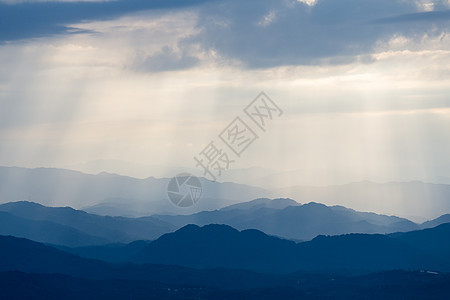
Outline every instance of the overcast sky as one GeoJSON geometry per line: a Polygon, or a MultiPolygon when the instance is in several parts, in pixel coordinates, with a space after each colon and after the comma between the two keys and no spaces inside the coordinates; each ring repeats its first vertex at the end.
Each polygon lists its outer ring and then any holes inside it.
{"type": "Polygon", "coordinates": [[[450,1],[412,0],[221,0],[169,0],[65,1],[26,1],[0,0],[0,165],[64,167],[98,159],[114,159],[149,165],[195,167],[194,158],[212,141],[225,148],[218,136],[236,116],[245,120],[243,109],[263,90],[283,111],[283,115],[273,119],[265,132],[254,130],[259,136],[229,168],[237,169],[258,166],[281,172],[296,170],[305,175],[289,184],[326,184],[365,180],[383,181],[398,180],[419,180],[450,183],[450,1]]]}

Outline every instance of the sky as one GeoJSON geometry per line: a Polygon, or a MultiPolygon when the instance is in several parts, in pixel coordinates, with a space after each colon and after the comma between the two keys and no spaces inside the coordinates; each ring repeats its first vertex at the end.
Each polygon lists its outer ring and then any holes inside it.
{"type": "Polygon", "coordinates": [[[234,170],[256,167],[283,175],[287,185],[325,185],[367,180],[380,182],[417,180],[450,184],[450,1],[414,0],[221,0],[192,0],[42,1],[0,0],[0,165],[30,167],[67,167],[97,160],[114,160],[149,166],[178,167],[197,170],[199,176],[205,175],[194,159],[213,141],[234,161],[228,167],[234,170]],[[240,156],[234,155],[218,137],[237,116],[251,126],[258,137],[240,156]],[[263,132],[250,120],[243,110],[263,91],[283,113],[274,117],[263,132]]]}

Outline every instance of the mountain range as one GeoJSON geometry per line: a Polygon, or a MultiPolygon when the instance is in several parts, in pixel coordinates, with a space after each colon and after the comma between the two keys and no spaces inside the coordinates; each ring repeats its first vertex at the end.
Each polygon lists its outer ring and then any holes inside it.
{"type": "Polygon", "coordinates": [[[154,215],[154,217],[178,227],[184,226],[188,224],[195,224],[201,226],[209,224],[225,224],[241,230],[246,229],[258,229],[268,234],[296,240],[308,240],[320,235],[332,235],[348,233],[384,233],[420,229],[419,225],[406,219],[393,216],[380,215],[373,213],[358,212],[341,206],[328,206],[317,203],[300,204],[291,199],[257,199],[245,203],[233,205],[219,210],[202,212],[190,215],[180,215],[176,216],[164,215],[154,215]]]}
{"type": "Polygon", "coordinates": [[[384,214],[391,214],[417,220],[430,219],[435,218],[450,210],[450,185],[446,184],[440,184],[426,183],[418,181],[377,183],[366,181],[340,185],[311,187],[305,186],[293,186],[275,190],[274,193],[279,197],[288,197],[296,200],[300,202],[316,202],[328,205],[340,205],[362,211],[371,211],[384,214]]]}
{"type": "Polygon", "coordinates": [[[167,189],[170,178],[153,178],[139,179],[107,173],[101,173],[97,175],[86,174],[81,172],[61,169],[43,168],[32,169],[13,167],[0,167],[0,201],[4,203],[15,201],[29,201],[48,206],[68,206],[78,209],[83,209],[89,212],[104,215],[137,217],[158,213],[193,213],[205,210],[216,209],[240,202],[262,197],[270,197],[272,192],[261,188],[232,183],[223,183],[215,182],[199,177],[202,187],[202,199],[195,205],[181,210],[170,202],[167,195],[167,189]]]}
{"type": "Polygon", "coordinates": [[[88,213],[68,207],[46,207],[35,203],[22,201],[18,202],[8,203],[0,205],[0,233],[6,235],[28,238],[33,240],[47,243],[74,247],[79,246],[98,245],[112,243],[128,243],[137,240],[152,240],[167,232],[174,231],[177,227],[153,217],[130,218],[118,217],[100,216],[88,213]]]}
{"type": "Polygon", "coordinates": [[[107,279],[136,280],[175,284],[179,286],[189,285],[218,286],[226,288],[249,288],[267,285],[271,282],[281,282],[273,276],[248,271],[224,270],[217,270],[213,272],[177,266],[171,266],[148,264],[139,265],[135,264],[113,264],[98,260],[84,258],[40,243],[25,239],[8,236],[0,236],[0,272],[16,271],[39,274],[59,274],[82,278],[103,280],[107,279]]]}
{"type": "Polygon", "coordinates": [[[45,243],[69,247],[82,247],[112,244],[124,244],[139,240],[154,240],[164,234],[169,233],[189,224],[202,226],[210,224],[226,224],[239,230],[252,229],[257,229],[267,234],[297,241],[303,241],[310,240],[319,235],[336,235],[350,233],[389,233],[416,230],[447,222],[447,215],[422,224],[417,224],[406,219],[393,216],[378,215],[373,213],[359,212],[339,206],[331,207],[316,203],[300,204],[291,199],[274,199],[261,198],[229,206],[218,210],[202,212],[190,215],[156,215],[136,218],[101,216],[74,209],[69,207],[46,207],[36,203],[22,201],[0,204],[0,234],[26,238],[45,243]]]}
{"type": "Polygon", "coordinates": [[[25,239],[5,236],[0,236],[0,272],[15,270],[34,273],[57,273],[88,278],[112,278],[153,280],[156,275],[152,273],[162,265],[174,268],[215,269],[243,270],[273,274],[288,274],[299,270],[320,273],[357,274],[399,269],[408,270],[431,270],[441,272],[450,272],[450,258],[448,250],[450,246],[450,223],[445,223],[433,228],[420,231],[387,235],[373,234],[350,234],[334,236],[319,236],[310,241],[297,243],[267,235],[257,230],[247,230],[239,231],[226,225],[208,225],[201,227],[194,225],[188,225],[172,233],[165,234],[153,242],[137,244],[136,251],[128,253],[129,257],[124,258],[123,262],[131,262],[135,264],[112,264],[101,260],[84,258],[58,249],[25,239]]]}
{"type": "Polygon", "coordinates": [[[178,265],[199,268],[230,268],[251,270],[263,272],[293,272],[299,270],[335,272],[345,270],[370,271],[377,271],[393,269],[429,269],[450,272],[450,258],[449,254],[442,255],[442,244],[447,250],[450,245],[450,222],[424,232],[416,233],[421,235],[420,240],[404,233],[398,233],[394,235],[366,234],[350,234],[334,236],[319,236],[310,241],[297,243],[267,235],[257,230],[247,230],[239,231],[226,225],[208,225],[201,227],[194,225],[188,225],[173,233],[167,234],[152,242],[130,259],[139,263],[159,263],[167,265],[178,265]],[[429,241],[426,251],[416,246],[424,240],[429,241]]]}
{"type": "Polygon", "coordinates": [[[47,207],[31,202],[13,202],[0,205],[0,263],[0,291],[5,298],[67,299],[88,298],[120,298],[147,299],[151,294],[154,299],[190,299],[194,298],[213,299],[268,299],[364,298],[369,294],[376,298],[390,299],[420,297],[445,298],[450,290],[450,226],[447,215],[419,224],[397,217],[360,212],[340,206],[327,206],[316,203],[301,204],[286,198],[275,199],[259,198],[252,201],[231,205],[218,210],[178,216],[162,215],[134,218],[99,216],[68,207],[47,207]],[[291,236],[287,239],[274,234],[275,230],[286,235],[298,232],[311,237],[302,242],[291,236]],[[353,233],[367,229],[380,230],[385,234],[353,233]],[[218,223],[222,221],[251,228],[238,229],[218,223]],[[288,231],[283,222],[292,223],[298,228],[288,231]],[[258,226],[272,232],[265,232],[252,228],[258,226]],[[204,225],[184,224],[193,221],[204,225]],[[390,232],[397,228],[404,232],[390,232]]]}
{"type": "MultiPolygon", "coordinates": [[[[170,178],[157,178],[151,177],[140,179],[103,172],[95,175],[62,169],[40,168],[32,169],[13,167],[0,167],[0,203],[19,201],[30,201],[49,206],[68,206],[100,215],[135,217],[157,214],[192,214],[207,210],[216,210],[224,207],[258,198],[286,197],[302,203],[316,202],[332,206],[338,205],[348,207],[361,211],[370,211],[382,214],[392,214],[421,222],[438,217],[444,212],[450,212],[450,185],[426,183],[417,181],[378,183],[365,181],[333,186],[295,186],[275,189],[266,184],[259,187],[227,182],[214,182],[201,177],[202,193],[201,200],[191,207],[180,209],[168,201],[167,188],[170,178]]],[[[248,172],[257,173],[263,171],[249,168],[248,172]]]]}

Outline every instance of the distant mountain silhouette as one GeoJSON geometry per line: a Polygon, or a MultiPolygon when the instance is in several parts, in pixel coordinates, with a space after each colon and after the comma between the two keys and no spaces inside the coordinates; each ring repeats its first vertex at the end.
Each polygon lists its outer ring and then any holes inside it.
{"type": "Polygon", "coordinates": [[[365,181],[341,185],[313,187],[303,186],[296,186],[279,189],[274,191],[276,195],[295,199],[300,202],[316,202],[328,205],[341,205],[358,210],[393,214],[407,217],[412,216],[419,216],[427,218],[433,218],[444,213],[450,212],[450,185],[446,184],[438,184],[419,182],[421,181],[378,183],[365,181]]]}
{"type": "Polygon", "coordinates": [[[120,263],[128,261],[132,257],[134,256],[150,243],[148,241],[135,241],[128,244],[112,244],[97,246],[73,247],[74,248],[56,245],[51,245],[54,247],[63,251],[77,255],[86,258],[102,260],[107,262],[114,263],[120,263]]]}
{"type": "Polygon", "coordinates": [[[402,233],[397,233],[389,234],[390,237],[400,240],[409,244],[417,249],[423,250],[427,253],[438,256],[450,262],[450,223],[444,223],[432,228],[402,233]]]}
{"type": "Polygon", "coordinates": [[[330,207],[316,203],[310,203],[302,205],[290,199],[278,199],[274,200],[264,199],[258,199],[253,201],[230,206],[219,210],[202,212],[191,215],[170,216],[166,215],[155,215],[155,217],[179,227],[189,224],[195,224],[201,226],[211,224],[225,224],[241,230],[248,229],[257,229],[272,235],[297,240],[309,240],[319,235],[332,235],[350,233],[386,233],[415,230],[421,228],[416,224],[403,218],[360,212],[338,206],[330,207]]]}
{"type": "MultiPolygon", "coordinates": [[[[170,178],[152,178],[140,179],[105,173],[94,175],[62,169],[44,168],[31,169],[14,167],[0,167],[0,199],[4,202],[21,201],[26,200],[49,206],[69,206],[97,214],[104,215],[133,216],[143,216],[158,213],[179,213],[180,209],[171,204],[167,195],[167,186],[170,178]]],[[[272,193],[266,189],[239,184],[213,182],[200,177],[202,185],[202,199],[194,206],[184,209],[182,213],[195,213],[203,210],[216,209],[242,201],[246,201],[261,197],[270,197],[272,193]]]]}
{"type": "Polygon", "coordinates": [[[421,228],[430,228],[435,227],[442,224],[446,223],[450,223],[450,214],[445,214],[435,219],[425,222],[421,224],[421,228]]]}
{"type": "MultiPolygon", "coordinates": [[[[256,230],[239,231],[226,225],[210,225],[202,227],[189,225],[173,233],[167,234],[147,245],[139,244],[131,244],[129,254],[133,255],[136,251],[140,251],[126,261],[141,263],[151,263],[150,265],[112,264],[98,260],[83,258],[30,240],[4,236],[0,236],[0,272],[14,270],[35,273],[57,273],[86,278],[101,279],[109,278],[153,280],[169,282],[175,277],[182,282],[189,282],[189,279],[178,279],[185,272],[192,272],[182,268],[214,268],[237,269],[270,273],[286,273],[301,270],[325,273],[369,272],[375,271],[401,269],[450,271],[449,252],[443,253],[440,248],[445,242],[441,241],[444,236],[448,235],[449,227],[445,224],[436,228],[419,231],[412,235],[407,233],[397,234],[393,237],[386,235],[353,234],[327,237],[320,236],[308,242],[298,243],[273,237],[256,230]],[[423,250],[416,246],[426,241],[429,245],[422,245],[423,250]],[[413,235],[420,235],[416,240],[413,235]]],[[[104,252],[104,256],[114,260],[117,253],[104,252]]],[[[205,274],[192,271],[194,275],[202,278],[205,274]]],[[[217,276],[231,276],[230,273],[224,272],[217,276]]],[[[102,258],[101,252],[97,252],[97,258],[102,258]]]]}
{"type": "Polygon", "coordinates": [[[248,229],[257,229],[269,234],[298,241],[303,240],[309,240],[319,235],[333,235],[349,233],[388,233],[415,230],[420,228],[417,224],[402,218],[359,212],[339,206],[331,207],[316,203],[310,203],[302,205],[290,199],[276,199],[272,200],[264,198],[229,206],[219,210],[202,212],[191,215],[156,215],[147,217],[133,218],[100,216],[73,209],[69,207],[47,207],[34,203],[25,201],[1,204],[0,211],[6,212],[11,215],[1,221],[4,225],[0,230],[1,234],[8,234],[47,243],[72,247],[77,247],[93,245],[103,245],[113,243],[129,243],[136,240],[153,240],[166,233],[174,231],[188,224],[195,224],[201,226],[211,224],[225,224],[241,230],[248,229]],[[47,222],[31,226],[29,222],[47,222]],[[47,228],[38,231],[37,228],[47,228]],[[67,235],[60,233],[67,231],[67,235]]]}
{"type": "Polygon", "coordinates": [[[0,205],[0,211],[6,212],[10,214],[8,218],[0,219],[0,221],[3,225],[0,231],[3,234],[7,234],[16,236],[29,238],[37,241],[68,246],[80,246],[95,245],[111,243],[128,243],[137,240],[153,240],[165,233],[170,232],[176,229],[174,226],[158,219],[150,217],[136,218],[112,217],[94,215],[67,207],[46,207],[35,203],[27,202],[14,202],[0,205]]]}
{"type": "Polygon", "coordinates": [[[5,235],[12,235],[18,237],[20,237],[42,242],[70,246],[81,246],[105,244],[108,243],[108,240],[93,236],[70,227],[47,221],[38,221],[21,218],[5,212],[0,212],[0,234],[5,235]]]}
{"type": "MultiPolygon", "coordinates": [[[[240,232],[230,226],[222,225],[209,225],[202,227],[194,225],[188,225],[174,233],[165,235],[151,243],[132,259],[136,262],[159,263],[173,265],[180,265],[199,268],[212,268],[221,267],[264,271],[283,270],[289,270],[291,265],[290,258],[294,257],[296,248],[294,242],[268,236],[258,230],[245,230],[240,232]],[[273,255],[279,253],[284,255],[273,255]]],[[[298,270],[294,267],[291,271],[298,270]]]]}
{"type": "MultiPolygon", "coordinates": [[[[143,265],[123,264],[112,264],[97,260],[83,258],[30,240],[8,236],[0,236],[0,272],[17,271],[40,274],[60,274],[82,278],[95,279],[114,279],[148,281],[171,284],[173,286],[203,286],[240,289],[245,288],[252,288],[273,285],[279,285],[285,278],[272,275],[262,274],[249,271],[235,270],[200,270],[176,266],[168,266],[147,264],[143,265]]],[[[90,288],[95,289],[95,285],[90,288]]]]}
{"type": "Polygon", "coordinates": [[[250,210],[248,209],[255,210],[261,208],[283,209],[289,206],[297,206],[301,205],[301,204],[292,199],[284,198],[273,199],[265,198],[260,198],[250,201],[236,204],[225,207],[221,209],[221,211],[238,210],[250,210]]]}
{"type": "MultiPolygon", "coordinates": [[[[148,263],[199,268],[215,268],[238,269],[271,273],[285,273],[300,270],[319,272],[346,272],[351,271],[364,272],[399,269],[419,269],[445,271],[450,271],[449,255],[435,255],[436,247],[440,247],[439,241],[450,229],[438,227],[415,233],[421,235],[421,240],[416,240],[407,233],[394,237],[378,235],[352,234],[332,237],[320,236],[309,242],[298,243],[273,237],[256,230],[247,230],[240,232],[226,225],[210,225],[202,227],[189,225],[173,233],[167,234],[146,246],[136,255],[128,260],[139,263],[148,263]],[[425,252],[412,245],[422,241],[430,243],[425,252]],[[402,239],[408,239],[405,243],[402,239]]],[[[0,271],[18,270],[35,273],[57,273],[86,278],[113,278],[154,280],[158,275],[170,277],[172,272],[179,274],[182,270],[176,271],[177,267],[166,268],[153,265],[134,266],[129,264],[115,265],[97,260],[82,258],[30,240],[11,237],[0,236],[0,271]],[[162,272],[168,272],[165,276],[162,272]]],[[[111,255],[105,252],[105,256],[111,255]]]]}
{"type": "MultiPolygon", "coordinates": [[[[384,235],[352,234],[328,237],[320,236],[308,242],[296,243],[270,236],[256,230],[248,230],[240,231],[225,225],[209,225],[202,227],[194,225],[189,225],[175,232],[164,235],[151,243],[131,260],[141,263],[157,263],[202,268],[238,268],[268,272],[291,272],[296,270],[325,271],[351,270],[372,271],[394,269],[425,269],[450,270],[450,264],[448,260],[435,257],[432,253],[420,251],[409,244],[398,239],[384,235]]],[[[432,236],[433,230],[428,234],[432,236]]]]}
{"type": "MultiPolygon", "coordinates": [[[[129,263],[113,264],[97,260],[83,258],[30,240],[8,236],[0,236],[0,290],[3,298],[63,299],[96,298],[136,298],[140,299],[153,298],[257,299],[266,298],[272,299],[363,298],[370,293],[371,297],[387,299],[426,297],[445,299],[450,291],[450,276],[439,272],[450,270],[448,251],[444,258],[436,257],[432,245],[426,253],[410,245],[425,242],[440,248],[442,246],[436,241],[449,233],[448,223],[435,228],[409,233],[399,233],[394,236],[382,235],[352,234],[332,237],[320,236],[309,242],[297,243],[269,236],[256,230],[238,231],[226,225],[210,225],[203,227],[189,225],[173,233],[165,235],[144,247],[134,259],[159,261],[167,264],[147,264],[137,265],[129,263]],[[398,271],[397,269],[421,270],[412,272],[398,271]],[[196,268],[177,266],[172,264],[196,266],[196,268]],[[382,273],[368,274],[368,272],[383,270],[382,273]],[[266,272],[258,273],[253,270],[266,272]]],[[[141,247],[140,242],[129,247],[141,247]]]]}
{"type": "Polygon", "coordinates": [[[87,276],[94,278],[102,277],[103,273],[108,271],[108,264],[104,262],[94,260],[90,260],[73,255],[42,244],[25,239],[8,236],[0,236],[0,271],[20,270],[21,271],[35,273],[55,273],[68,274],[83,277],[87,276]]]}
{"type": "MultiPolygon", "coordinates": [[[[181,211],[167,200],[167,186],[170,178],[154,178],[138,179],[130,177],[105,173],[94,175],[62,169],[41,168],[33,169],[10,167],[0,167],[0,199],[4,202],[27,200],[49,206],[69,206],[96,214],[134,217],[155,214],[177,214],[181,211]]],[[[196,205],[183,210],[182,214],[193,214],[201,211],[218,209],[241,202],[263,197],[288,197],[302,203],[318,202],[328,205],[341,205],[358,210],[393,214],[403,216],[419,216],[432,219],[445,212],[450,212],[450,185],[418,182],[394,182],[386,183],[360,182],[335,186],[313,187],[297,186],[274,190],[227,182],[214,182],[200,178],[203,188],[201,200],[196,205]]]]}

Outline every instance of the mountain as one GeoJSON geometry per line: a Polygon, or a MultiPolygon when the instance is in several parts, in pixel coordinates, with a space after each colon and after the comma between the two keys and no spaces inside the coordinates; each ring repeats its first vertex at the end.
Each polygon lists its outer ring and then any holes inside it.
{"type": "Polygon", "coordinates": [[[290,259],[296,255],[294,242],[268,236],[258,230],[245,230],[241,232],[231,227],[224,225],[209,225],[202,227],[194,225],[187,225],[174,233],[165,235],[150,244],[134,257],[131,261],[142,263],[158,263],[170,265],[179,265],[198,268],[215,268],[220,267],[263,271],[267,272],[285,270],[296,271],[297,269],[292,269],[290,259]],[[284,255],[273,255],[277,253],[284,255]]]}
{"type": "Polygon", "coordinates": [[[316,202],[328,205],[341,205],[363,211],[371,211],[384,214],[388,213],[409,218],[414,217],[419,217],[428,219],[436,217],[446,212],[450,212],[450,185],[446,184],[435,184],[416,181],[408,182],[403,182],[375,183],[366,181],[341,185],[316,187],[296,186],[275,190],[276,195],[295,199],[300,202],[316,202]]]}
{"type": "Polygon", "coordinates": [[[319,235],[332,235],[350,233],[387,233],[399,231],[406,231],[419,229],[418,225],[406,219],[393,216],[387,216],[371,213],[359,212],[339,206],[330,207],[316,203],[309,203],[302,205],[290,199],[258,199],[249,202],[233,205],[219,210],[202,212],[191,215],[174,216],[162,215],[155,215],[154,217],[178,227],[184,226],[188,224],[195,224],[201,226],[211,224],[225,224],[240,230],[249,229],[257,229],[272,235],[295,240],[309,240],[319,235]]]}
{"type": "MultiPolygon", "coordinates": [[[[172,205],[167,196],[167,187],[171,178],[152,178],[140,179],[106,173],[95,175],[61,169],[40,168],[34,169],[11,167],[0,167],[0,201],[4,203],[25,200],[48,206],[69,206],[96,214],[134,217],[155,214],[192,214],[202,211],[219,209],[230,205],[265,197],[287,197],[303,203],[316,202],[332,206],[340,205],[363,211],[370,211],[410,217],[434,218],[445,212],[450,212],[450,185],[418,182],[392,182],[383,184],[368,182],[354,183],[336,186],[314,187],[295,186],[271,191],[263,188],[227,182],[213,182],[200,177],[203,195],[197,204],[189,208],[181,209],[172,205]]],[[[258,169],[250,171],[258,173],[258,169]]]]}
{"type": "Polygon", "coordinates": [[[309,242],[305,242],[298,245],[300,250],[297,254],[301,256],[300,265],[306,270],[324,271],[329,270],[370,270],[375,271],[400,269],[407,270],[437,270],[446,272],[450,271],[450,263],[448,255],[445,259],[438,258],[431,254],[419,250],[400,240],[390,238],[389,236],[377,234],[348,234],[339,236],[319,236],[309,242]]]}
{"type": "Polygon", "coordinates": [[[159,178],[170,177],[176,174],[187,172],[192,173],[198,169],[193,168],[173,167],[165,165],[150,165],[134,162],[112,159],[99,159],[97,160],[93,160],[80,164],[65,166],[64,169],[68,169],[90,174],[98,174],[103,172],[144,179],[151,176],[159,178]]]}
{"type": "Polygon", "coordinates": [[[104,245],[114,243],[129,243],[136,240],[153,240],[166,233],[174,231],[188,224],[195,224],[201,226],[211,224],[225,224],[241,230],[250,229],[258,229],[268,234],[294,240],[309,240],[319,235],[333,235],[349,233],[389,233],[399,231],[407,231],[420,229],[417,224],[401,218],[354,211],[343,207],[329,207],[316,203],[310,203],[302,205],[290,199],[271,199],[263,198],[226,207],[222,209],[213,211],[206,211],[190,215],[155,215],[147,217],[134,218],[102,216],[91,214],[68,207],[46,207],[39,204],[28,202],[13,202],[0,205],[0,212],[10,214],[0,221],[3,225],[0,233],[29,238],[36,241],[58,245],[73,247],[78,247],[94,245],[104,245]],[[37,228],[46,228],[41,230],[37,228]]]}
{"type": "Polygon", "coordinates": [[[37,221],[21,218],[5,212],[0,212],[0,234],[5,235],[11,235],[29,239],[46,243],[50,243],[71,246],[81,246],[105,244],[108,243],[108,240],[95,236],[93,236],[70,227],[47,221],[37,221]]]}
{"type": "MultiPolygon", "coordinates": [[[[202,286],[241,289],[280,285],[286,278],[267,274],[261,274],[249,271],[223,269],[219,270],[200,270],[176,266],[168,266],[147,264],[143,265],[125,264],[113,264],[97,260],[83,258],[30,240],[8,236],[0,236],[0,272],[16,271],[39,274],[59,274],[87,279],[104,280],[150,281],[165,284],[169,284],[174,287],[187,286],[193,287],[202,286]]],[[[95,289],[95,285],[90,288],[95,289]]]]}
{"type": "Polygon", "coordinates": [[[238,210],[246,210],[250,209],[255,210],[255,209],[264,208],[283,209],[289,206],[296,206],[301,205],[294,200],[286,198],[271,199],[267,198],[260,198],[250,201],[236,204],[225,207],[221,209],[221,211],[238,210]]]}
{"type": "Polygon", "coordinates": [[[428,221],[425,222],[421,224],[421,228],[430,228],[435,227],[442,224],[446,223],[450,223],[450,214],[445,214],[435,219],[428,221]]]}
{"type": "MultiPolygon", "coordinates": [[[[169,166],[166,164],[156,165],[154,164],[150,165],[134,162],[112,159],[100,159],[98,160],[92,160],[81,164],[71,165],[63,168],[67,169],[79,171],[90,174],[98,174],[104,172],[145,179],[151,176],[158,178],[169,178],[177,174],[187,172],[196,175],[201,169],[193,167],[181,167],[169,166]]],[[[264,184],[251,184],[255,182],[254,178],[260,178],[274,173],[274,171],[265,168],[257,167],[251,167],[249,168],[233,168],[228,170],[221,175],[220,180],[222,182],[239,182],[247,185],[264,186],[269,186],[264,184]]]]}
{"type": "Polygon", "coordinates": [[[122,263],[127,261],[134,256],[150,243],[148,241],[135,241],[128,244],[111,244],[95,246],[73,247],[74,248],[69,247],[56,245],[51,245],[56,248],[75,255],[86,258],[93,259],[101,260],[112,263],[122,263]]]}
{"type": "Polygon", "coordinates": [[[429,228],[421,230],[414,231],[402,233],[397,233],[389,234],[390,237],[400,240],[409,244],[417,249],[419,249],[431,254],[436,255],[442,258],[447,259],[449,258],[450,248],[450,223],[444,223],[433,228],[429,228]]]}
{"type": "MultiPolygon", "coordinates": [[[[267,272],[290,272],[301,270],[327,272],[347,270],[372,271],[399,269],[431,269],[445,271],[450,271],[450,262],[448,254],[445,258],[439,258],[430,253],[426,253],[397,238],[392,238],[386,235],[352,234],[333,236],[319,236],[308,242],[297,243],[270,236],[256,230],[248,230],[240,231],[225,225],[209,225],[202,227],[194,225],[188,225],[173,233],[166,234],[152,242],[134,257],[132,261],[140,263],[158,263],[172,265],[179,265],[198,268],[234,268],[267,272]]],[[[433,241],[434,229],[426,233],[433,241]]]]}
{"type": "MultiPolygon", "coordinates": [[[[321,236],[311,241],[298,244],[266,235],[255,230],[240,232],[225,225],[211,225],[200,228],[192,224],[147,245],[139,255],[158,253],[158,259],[164,259],[169,263],[191,264],[199,266],[217,266],[213,269],[197,269],[179,266],[147,264],[112,264],[97,260],[83,258],[30,240],[0,235],[0,290],[3,298],[37,299],[122,298],[146,299],[150,296],[155,299],[273,299],[364,298],[368,295],[374,298],[392,299],[411,298],[421,298],[446,299],[450,290],[450,274],[441,272],[450,270],[448,261],[424,253],[403,242],[389,236],[355,234],[329,237],[321,236]],[[271,272],[290,272],[285,274],[265,274],[242,269],[247,268],[265,270],[271,272]],[[291,271],[298,266],[315,272],[291,271]],[[386,270],[379,273],[366,273],[381,269],[386,270]],[[400,268],[418,270],[401,272],[400,268]],[[237,265],[241,270],[230,269],[237,265]]],[[[436,238],[443,238],[430,229],[421,233],[436,238]]]]}
{"type": "Polygon", "coordinates": [[[0,218],[0,222],[3,226],[0,229],[0,233],[21,237],[30,238],[36,241],[73,247],[78,246],[97,245],[111,243],[128,243],[137,240],[153,240],[165,233],[170,232],[177,228],[172,225],[153,217],[133,218],[100,216],[91,214],[68,207],[46,207],[35,203],[21,201],[23,202],[13,202],[0,205],[0,211],[3,214],[7,213],[4,218],[0,218]]]}
{"type": "Polygon", "coordinates": [[[20,270],[20,271],[36,273],[55,273],[68,274],[82,277],[87,275],[96,278],[97,276],[101,277],[103,273],[109,269],[107,263],[94,260],[88,260],[56,249],[42,244],[25,239],[8,236],[0,236],[0,271],[20,270]]]}
{"type": "Polygon", "coordinates": [[[61,169],[42,168],[32,169],[13,167],[0,167],[0,198],[3,203],[8,202],[26,200],[49,206],[69,206],[101,214],[125,215],[130,216],[141,216],[159,213],[193,213],[205,210],[217,209],[241,201],[247,201],[257,198],[271,196],[271,192],[265,189],[238,184],[213,182],[204,178],[200,178],[202,186],[202,197],[196,205],[181,210],[170,202],[167,195],[167,187],[171,178],[153,178],[139,179],[107,173],[101,173],[97,175],[85,174],[80,172],[61,169]]]}

